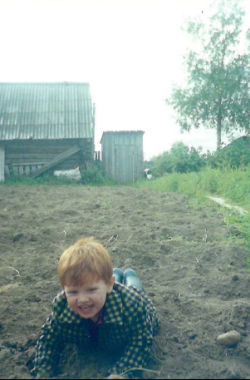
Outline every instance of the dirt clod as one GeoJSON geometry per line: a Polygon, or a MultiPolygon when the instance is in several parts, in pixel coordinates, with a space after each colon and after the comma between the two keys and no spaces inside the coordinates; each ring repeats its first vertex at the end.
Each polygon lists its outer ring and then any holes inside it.
{"type": "Polygon", "coordinates": [[[220,335],[217,340],[218,344],[222,346],[226,346],[229,347],[233,346],[238,343],[239,343],[241,339],[241,335],[236,331],[231,331],[224,334],[220,335]]]}

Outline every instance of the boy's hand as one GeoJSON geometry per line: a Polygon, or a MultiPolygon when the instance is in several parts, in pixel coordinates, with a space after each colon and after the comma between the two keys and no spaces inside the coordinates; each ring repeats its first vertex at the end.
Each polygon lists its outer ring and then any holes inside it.
{"type": "Polygon", "coordinates": [[[112,374],[106,379],[126,379],[123,377],[118,375],[112,374]]]}

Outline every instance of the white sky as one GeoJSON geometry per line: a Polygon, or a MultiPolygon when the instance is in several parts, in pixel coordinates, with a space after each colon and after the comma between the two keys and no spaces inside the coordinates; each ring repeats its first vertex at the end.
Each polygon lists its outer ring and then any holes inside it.
{"type": "MultiPolygon", "coordinates": [[[[196,130],[191,133],[180,134],[179,129],[171,115],[171,111],[163,100],[170,94],[173,83],[178,81],[182,75],[182,58],[187,46],[184,33],[179,29],[188,15],[202,14],[206,17],[207,0],[49,0],[0,0],[0,82],[90,82],[92,100],[96,105],[96,150],[100,150],[99,144],[103,131],[136,130],[144,130],[144,155],[146,159],[170,149],[175,141],[182,141],[189,146],[203,146],[203,151],[216,149],[216,136],[215,131],[196,130]]],[[[250,1],[245,0],[246,8],[250,10],[250,1]]]]}

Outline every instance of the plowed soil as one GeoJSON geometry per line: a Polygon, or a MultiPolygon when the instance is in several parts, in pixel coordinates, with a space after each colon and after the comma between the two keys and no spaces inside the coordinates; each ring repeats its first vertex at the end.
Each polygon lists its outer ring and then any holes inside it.
{"type": "MultiPolygon", "coordinates": [[[[82,236],[94,236],[99,242],[106,244],[112,236],[118,235],[117,241],[108,248],[115,267],[125,268],[131,267],[137,271],[149,296],[157,309],[162,323],[161,332],[155,339],[152,356],[146,368],[161,372],[152,374],[144,370],[143,376],[165,379],[177,378],[224,379],[250,378],[250,276],[244,263],[250,256],[250,252],[241,245],[235,228],[227,225],[219,205],[193,207],[183,196],[124,187],[87,187],[79,185],[52,187],[0,186],[0,313],[0,377],[12,379],[31,378],[30,371],[35,351],[34,347],[42,326],[50,313],[52,299],[61,290],[57,275],[57,264],[62,252],[82,236]],[[218,346],[217,339],[218,335],[231,330],[239,331],[242,338],[239,344],[230,348],[218,346]]],[[[101,378],[115,359],[107,353],[90,351],[80,352],[76,349],[67,348],[61,362],[59,378],[101,378]]]]}

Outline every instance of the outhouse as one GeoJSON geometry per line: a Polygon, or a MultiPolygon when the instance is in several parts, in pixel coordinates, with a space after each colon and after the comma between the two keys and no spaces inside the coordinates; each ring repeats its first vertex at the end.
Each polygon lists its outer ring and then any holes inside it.
{"type": "Polygon", "coordinates": [[[143,131],[114,131],[110,132],[109,131],[103,133],[101,141],[102,147],[102,157],[103,167],[108,179],[117,181],[118,183],[125,184],[135,182],[143,177],[143,131]]]}

